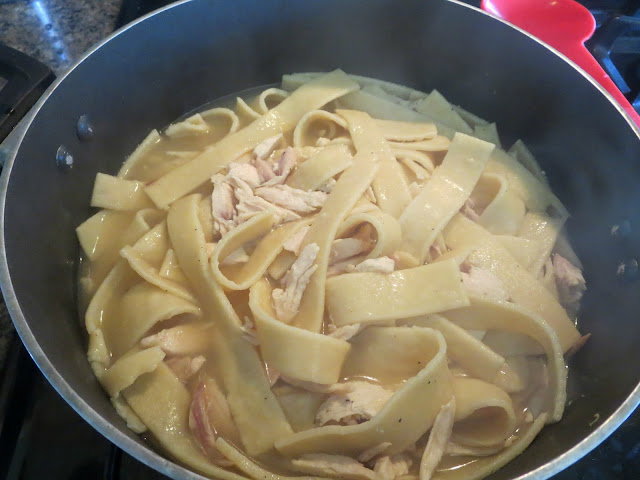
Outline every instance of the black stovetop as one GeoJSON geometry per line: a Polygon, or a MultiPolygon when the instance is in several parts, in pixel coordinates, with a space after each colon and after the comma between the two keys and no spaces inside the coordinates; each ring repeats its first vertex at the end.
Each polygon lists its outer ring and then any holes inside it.
{"type": "MultiPolygon", "coordinates": [[[[17,342],[13,345],[0,382],[0,477],[12,480],[77,480],[84,479],[157,480],[166,478],[121,451],[98,433],[75,413],[52,388],[36,368],[22,346],[17,342]]],[[[585,0],[581,2],[594,13],[598,28],[587,46],[598,55],[599,60],[609,66],[609,73],[637,110],[640,103],[640,0],[585,0]]],[[[577,463],[554,477],[554,480],[640,480],[640,410],[638,410],[605,442],[577,463]]],[[[116,28],[169,2],[165,0],[123,0],[116,28]]],[[[478,6],[480,0],[469,0],[466,2],[478,6]]]]}

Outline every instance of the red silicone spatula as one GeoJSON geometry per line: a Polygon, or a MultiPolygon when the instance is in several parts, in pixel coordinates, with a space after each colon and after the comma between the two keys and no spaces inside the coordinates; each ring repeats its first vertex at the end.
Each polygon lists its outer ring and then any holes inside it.
{"type": "Polygon", "coordinates": [[[573,0],[482,0],[481,5],[482,9],[521,28],[558,50],[578,65],[606,89],[631,117],[638,126],[640,126],[640,117],[611,79],[585,47],[584,42],[590,38],[595,29],[595,21],[592,15],[585,7],[573,0]]]}

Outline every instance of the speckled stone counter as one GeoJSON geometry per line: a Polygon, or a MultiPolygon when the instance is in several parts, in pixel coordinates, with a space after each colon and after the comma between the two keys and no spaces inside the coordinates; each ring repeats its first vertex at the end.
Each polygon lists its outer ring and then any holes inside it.
{"type": "MultiPolygon", "coordinates": [[[[0,0],[0,42],[18,50],[40,61],[50,67],[56,75],[60,75],[74,63],[82,53],[113,31],[121,0],[0,0]]],[[[0,302],[0,374],[1,374],[9,345],[15,336],[14,330],[4,302],[0,302]]]]}
{"type": "Polygon", "coordinates": [[[37,59],[50,67],[56,74],[60,74],[72,64],[87,49],[113,31],[121,0],[8,0],[0,0],[0,41],[37,59]]]}

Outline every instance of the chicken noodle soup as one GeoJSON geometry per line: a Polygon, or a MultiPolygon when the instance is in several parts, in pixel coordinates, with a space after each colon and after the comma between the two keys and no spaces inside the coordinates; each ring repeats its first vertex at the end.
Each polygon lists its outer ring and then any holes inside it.
{"type": "Polygon", "coordinates": [[[78,286],[87,302],[88,357],[95,374],[129,427],[152,438],[171,458],[203,474],[220,479],[302,477],[361,479],[481,479],[522,453],[545,424],[561,420],[566,398],[565,356],[585,342],[573,323],[585,284],[578,261],[562,230],[568,212],[550,189],[536,161],[521,141],[504,152],[495,126],[449,103],[436,90],[428,94],[384,82],[338,72],[285,75],[280,89],[271,87],[254,98],[238,98],[234,108],[216,107],[149,134],[115,176],[101,173],[96,177],[91,206],[101,209],[76,229],[86,259],[78,286]]]}

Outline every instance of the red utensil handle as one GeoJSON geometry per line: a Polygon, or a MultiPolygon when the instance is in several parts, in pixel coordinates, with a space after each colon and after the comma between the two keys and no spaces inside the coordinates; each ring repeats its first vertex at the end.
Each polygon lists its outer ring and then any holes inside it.
{"type": "Polygon", "coordinates": [[[640,126],[640,116],[622,93],[617,87],[611,78],[591,54],[584,45],[580,45],[561,53],[563,53],[579,66],[603,87],[607,90],[629,115],[633,120],[637,126],[640,126]]]}
{"type": "MultiPolygon", "coordinates": [[[[570,34],[564,34],[560,31],[550,30],[545,22],[554,21],[537,10],[533,15],[517,8],[510,8],[506,10],[506,17],[499,2],[497,6],[490,0],[482,0],[481,9],[499,18],[504,18],[555,48],[575,63],[607,90],[640,128],[640,116],[604,70],[582,43],[592,35],[595,24],[591,23],[591,29],[587,28],[586,36],[577,39],[570,34]],[[544,32],[549,38],[542,38],[535,32],[544,32]]],[[[584,17],[577,16],[576,22],[584,21],[584,17]]],[[[506,4],[510,7],[517,7],[519,4],[506,4]]],[[[585,11],[588,19],[591,14],[585,11]]]]}

